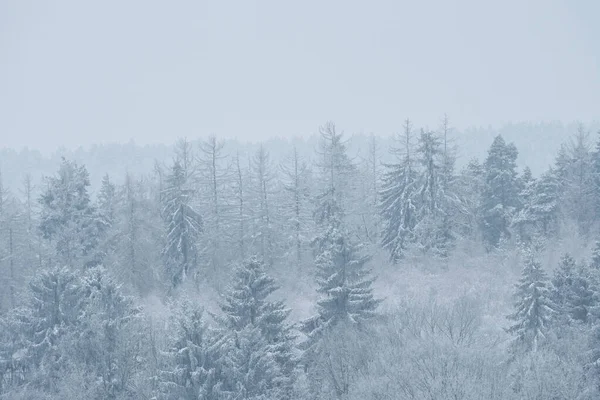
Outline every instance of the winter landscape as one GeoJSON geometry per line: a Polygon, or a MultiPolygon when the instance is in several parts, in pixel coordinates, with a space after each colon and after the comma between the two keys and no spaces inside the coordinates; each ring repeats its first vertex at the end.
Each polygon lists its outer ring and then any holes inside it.
{"type": "Polygon", "coordinates": [[[0,5],[0,212],[0,399],[305,400],[590,400],[600,398],[600,60],[592,18],[600,9],[594,2],[510,1],[495,5],[463,0],[452,6],[437,1],[436,9],[406,2],[344,2],[291,4],[267,1],[222,3],[107,2],[97,6],[74,1],[28,3],[10,0],[0,5]]]}

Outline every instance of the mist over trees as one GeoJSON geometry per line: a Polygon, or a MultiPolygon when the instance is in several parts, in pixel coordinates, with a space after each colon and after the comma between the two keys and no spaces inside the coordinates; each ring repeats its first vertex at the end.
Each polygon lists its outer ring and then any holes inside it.
{"type": "Polygon", "coordinates": [[[344,133],[334,122],[325,122],[311,138],[243,145],[212,136],[202,140],[178,139],[172,146],[138,147],[132,144],[83,149],[48,159],[32,151],[0,150],[0,399],[592,399],[600,397],[600,137],[595,126],[512,125],[499,132],[482,129],[457,133],[446,115],[433,130],[405,120],[392,138],[344,133]],[[562,141],[550,150],[548,136],[523,149],[518,135],[546,130],[562,141]]]}

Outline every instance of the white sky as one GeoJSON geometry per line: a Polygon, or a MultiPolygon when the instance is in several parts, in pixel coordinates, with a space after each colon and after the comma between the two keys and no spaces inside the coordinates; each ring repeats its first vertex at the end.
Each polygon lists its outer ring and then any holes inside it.
{"type": "Polygon", "coordinates": [[[27,146],[43,150],[133,139],[138,143],[171,142],[178,136],[198,137],[210,134],[251,139],[309,134],[329,118],[347,132],[374,132],[385,135],[395,132],[408,115],[418,125],[435,126],[445,111],[457,128],[473,125],[499,125],[509,121],[578,120],[585,122],[600,118],[600,0],[569,0],[339,1],[158,1],[4,0],[0,2],[0,148],[27,146]]]}

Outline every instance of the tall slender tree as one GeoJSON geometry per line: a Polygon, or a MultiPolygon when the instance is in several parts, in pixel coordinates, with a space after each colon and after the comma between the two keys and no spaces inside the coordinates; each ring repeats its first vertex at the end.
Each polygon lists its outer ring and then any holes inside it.
{"type": "Polygon", "coordinates": [[[197,267],[198,245],[198,239],[203,228],[203,221],[201,216],[192,206],[193,189],[188,188],[186,174],[181,164],[177,160],[172,167],[171,174],[167,177],[165,190],[163,196],[163,208],[162,213],[166,228],[166,244],[163,250],[168,275],[171,281],[171,287],[175,288],[183,282],[192,270],[197,267]]]}
{"type": "Polygon", "coordinates": [[[380,195],[380,208],[383,225],[382,240],[382,246],[389,251],[391,260],[397,262],[404,254],[413,240],[416,221],[417,193],[417,178],[413,153],[412,128],[410,121],[406,119],[404,127],[404,132],[396,138],[398,147],[391,149],[397,159],[396,163],[384,165],[386,169],[383,179],[380,195]]]}
{"type": "Polygon", "coordinates": [[[490,148],[484,165],[485,177],[485,182],[482,199],[483,236],[488,245],[492,247],[497,246],[501,238],[511,236],[509,229],[513,215],[519,208],[516,162],[518,153],[514,144],[506,144],[503,138],[499,135],[494,140],[490,148]]]}
{"type": "Polygon", "coordinates": [[[556,306],[551,298],[550,287],[550,283],[540,263],[534,259],[531,254],[527,254],[521,278],[516,288],[515,297],[515,312],[507,317],[515,323],[508,328],[508,332],[516,336],[514,343],[516,347],[528,351],[537,351],[540,341],[545,338],[552,320],[556,312],[556,306]]]}

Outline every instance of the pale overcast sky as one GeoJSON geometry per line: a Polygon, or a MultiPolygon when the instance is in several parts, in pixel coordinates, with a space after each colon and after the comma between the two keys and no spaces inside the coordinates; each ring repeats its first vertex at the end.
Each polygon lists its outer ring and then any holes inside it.
{"type": "Polygon", "coordinates": [[[261,139],[272,136],[290,136],[313,133],[320,124],[331,119],[348,132],[374,132],[386,135],[398,129],[403,119],[410,116],[416,124],[434,126],[445,111],[458,128],[526,120],[588,121],[600,118],[600,0],[409,1],[146,1],[50,1],[4,0],[0,2],[0,147],[57,148],[133,139],[138,143],[171,142],[178,136],[198,137],[212,133],[219,136],[261,139]]]}

